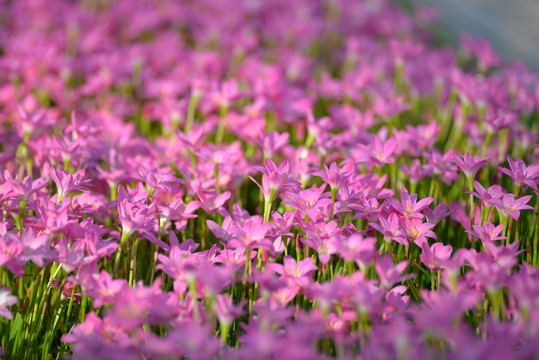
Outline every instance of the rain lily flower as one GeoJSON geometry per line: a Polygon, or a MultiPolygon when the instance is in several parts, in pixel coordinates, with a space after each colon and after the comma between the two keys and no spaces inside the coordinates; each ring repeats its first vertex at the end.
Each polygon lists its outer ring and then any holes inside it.
{"type": "Polygon", "coordinates": [[[387,201],[392,207],[403,215],[407,218],[412,219],[422,219],[423,215],[419,213],[421,211],[429,205],[434,199],[429,197],[423,199],[417,202],[418,195],[416,194],[409,195],[407,189],[403,187],[401,191],[401,203],[392,198],[388,198],[387,201]]]}
{"type": "Polygon", "coordinates": [[[0,291],[0,316],[5,318],[8,319],[12,319],[12,314],[8,307],[18,302],[18,298],[15,296],[10,295],[11,292],[9,288],[1,288],[0,291]]]}
{"type": "Polygon", "coordinates": [[[489,158],[482,158],[479,156],[472,156],[469,152],[463,155],[459,155],[454,152],[452,160],[458,166],[459,170],[465,174],[467,178],[474,178],[477,172],[480,168],[484,168],[488,159],[489,158]]]}
{"type": "Polygon", "coordinates": [[[504,194],[501,199],[496,199],[493,203],[501,212],[507,216],[510,216],[516,220],[518,220],[520,215],[520,210],[532,209],[534,208],[526,204],[531,198],[531,196],[526,196],[516,199],[515,194],[504,194]]]}
{"type": "Polygon", "coordinates": [[[385,289],[390,289],[394,284],[413,277],[413,274],[401,275],[408,265],[408,261],[403,261],[395,265],[390,255],[386,255],[382,257],[377,259],[374,266],[377,273],[380,279],[381,284],[385,289]]]}
{"type": "Polygon", "coordinates": [[[283,162],[278,168],[272,160],[266,159],[265,164],[265,168],[257,167],[258,170],[263,172],[262,181],[262,187],[257,181],[250,177],[262,191],[265,199],[271,203],[278,196],[287,189],[295,188],[299,187],[299,183],[291,178],[289,171],[289,166],[287,161],[283,162]]]}
{"type": "Polygon", "coordinates": [[[537,186],[536,182],[539,178],[539,165],[534,165],[527,167],[523,160],[519,159],[512,160],[509,156],[508,159],[510,169],[502,167],[498,167],[498,170],[505,174],[509,176],[513,179],[515,186],[519,186],[525,185],[534,189],[537,190],[537,186]]]}
{"type": "Polygon", "coordinates": [[[427,243],[425,242],[421,245],[423,252],[420,256],[421,261],[433,272],[438,270],[444,267],[444,262],[448,260],[450,256],[453,248],[450,244],[446,246],[442,243],[438,242],[429,247],[427,243]]]}
{"type": "Polygon", "coordinates": [[[386,218],[382,216],[378,217],[379,223],[369,223],[369,227],[370,226],[378,231],[383,234],[387,242],[391,240],[395,241],[405,246],[408,246],[408,242],[404,235],[400,224],[398,214],[392,213],[386,218]]]}

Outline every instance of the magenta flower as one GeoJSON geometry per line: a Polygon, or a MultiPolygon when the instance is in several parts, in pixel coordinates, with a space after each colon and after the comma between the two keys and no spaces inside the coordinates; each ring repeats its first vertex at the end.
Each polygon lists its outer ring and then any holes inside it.
{"type": "Polygon", "coordinates": [[[500,131],[511,126],[515,121],[516,117],[512,114],[503,113],[502,111],[497,111],[490,106],[487,106],[486,112],[486,116],[483,118],[481,118],[484,122],[488,132],[491,133],[495,133],[500,131]]]}
{"type": "Polygon", "coordinates": [[[21,258],[24,261],[31,261],[39,267],[42,267],[53,259],[53,254],[50,248],[50,235],[45,233],[37,235],[32,227],[28,225],[21,236],[20,240],[24,245],[23,254],[21,258]]]}
{"type": "Polygon", "coordinates": [[[505,174],[509,176],[513,179],[514,184],[518,186],[525,185],[534,189],[537,190],[537,186],[536,182],[539,178],[539,165],[532,165],[527,167],[523,160],[519,159],[513,161],[510,156],[508,158],[510,169],[499,167],[498,166],[498,170],[505,174]]]}
{"type": "Polygon", "coordinates": [[[21,105],[16,106],[17,113],[19,120],[14,123],[16,127],[18,134],[21,138],[28,134],[33,134],[37,129],[42,131],[55,123],[55,120],[47,115],[47,110],[43,108],[39,108],[33,109],[29,111],[21,105]]]}
{"type": "Polygon", "coordinates": [[[338,253],[338,244],[334,238],[325,239],[317,236],[310,238],[301,238],[301,242],[313,249],[317,251],[319,259],[324,265],[328,263],[330,259],[332,254],[338,253]]]}
{"type": "Polygon", "coordinates": [[[45,195],[40,195],[39,201],[34,202],[31,207],[36,213],[36,217],[30,216],[26,219],[32,219],[36,224],[38,229],[44,229],[49,233],[55,235],[59,234],[65,231],[67,228],[75,223],[73,217],[69,216],[69,211],[70,199],[66,198],[58,204],[50,199],[45,195]]]}
{"type": "Polygon", "coordinates": [[[235,79],[231,79],[221,83],[219,87],[215,86],[213,90],[210,95],[213,101],[217,106],[222,107],[227,107],[240,96],[241,93],[238,90],[238,84],[235,79]]]}
{"type": "Polygon", "coordinates": [[[492,223],[488,222],[485,226],[477,225],[472,225],[473,231],[467,229],[467,232],[479,238],[484,245],[493,241],[506,239],[506,237],[498,236],[503,230],[504,225],[503,223],[495,227],[492,223]]]}
{"type": "Polygon", "coordinates": [[[280,134],[276,131],[273,131],[267,134],[264,132],[260,132],[258,137],[256,139],[257,143],[262,147],[264,154],[264,158],[270,158],[272,157],[285,146],[289,143],[289,133],[280,134]]]}
{"type": "Polygon", "coordinates": [[[59,203],[64,197],[73,192],[85,190],[85,187],[89,185],[89,180],[84,180],[85,172],[84,170],[80,170],[73,174],[71,174],[64,170],[60,168],[56,169],[49,165],[49,173],[52,178],[57,186],[58,190],[58,195],[57,202],[59,203]]]}
{"type": "Polygon", "coordinates": [[[372,237],[364,238],[361,234],[355,233],[342,242],[339,247],[339,254],[344,259],[355,261],[357,263],[361,270],[366,270],[369,266],[376,253],[376,238],[372,237]]]}
{"type": "Polygon", "coordinates": [[[78,355],[82,357],[104,358],[109,357],[115,358],[134,359],[137,354],[137,351],[133,340],[130,340],[125,328],[120,324],[115,323],[108,318],[100,319],[94,312],[90,312],[86,317],[85,321],[75,326],[71,332],[62,337],[62,341],[70,343],[78,355]]]}
{"type": "Polygon", "coordinates": [[[154,215],[153,217],[153,208],[147,206],[141,203],[131,203],[127,200],[122,200],[118,205],[118,218],[122,227],[123,236],[130,237],[133,233],[138,232],[149,240],[164,248],[166,247],[166,244],[159,240],[155,234],[155,228],[156,220],[154,215]]]}
{"type": "Polygon", "coordinates": [[[410,167],[404,165],[400,165],[400,167],[406,175],[410,182],[415,183],[422,179],[426,177],[432,177],[433,173],[432,167],[422,165],[419,159],[414,159],[410,167]]]}
{"type": "Polygon", "coordinates": [[[47,179],[41,178],[32,181],[31,177],[27,176],[22,181],[18,181],[12,178],[12,176],[10,172],[6,170],[4,173],[6,178],[6,181],[9,182],[9,187],[7,185],[7,183],[3,185],[2,190],[3,190],[10,187],[13,192],[15,196],[21,196],[28,201],[32,195],[45,187],[48,183],[47,179]]]}
{"type": "Polygon", "coordinates": [[[192,130],[186,134],[183,133],[177,129],[174,130],[181,144],[191,151],[193,152],[201,147],[203,142],[205,134],[206,136],[206,131],[203,127],[199,127],[192,130]]]}
{"type": "Polygon", "coordinates": [[[416,245],[421,246],[421,244],[427,243],[427,237],[437,239],[436,235],[431,229],[436,225],[431,223],[423,223],[421,219],[414,219],[400,218],[401,225],[405,232],[406,237],[413,241],[416,245]]]}
{"type": "Polygon", "coordinates": [[[319,189],[315,184],[312,188],[301,190],[297,193],[290,191],[286,193],[286,198],[283,202],[283,204],[289,205],[299,210],[309,217],[311,220],[316,221],[317,219],[327,207],[332,205],[333,201],[327,198],[331,195],[324,192],[327,184],[323,184],[319,189]]]}
{"type": "Polygon", "coordinates": [[[438,242],[429,247],[427,242],[423,242],[421,246],[423,252],[420,256],[421,261],[432,271],[436,271],[444,267],[444,263],[448,260],[451,255],[453,247],[450,245],[445,246],[442,242],[438,242]]]}
{"type": "Polygon", "coordinates": [[[273,226],[269,223],[265,223],[262,217],[258,216],[254,216],[242,224],[237,224],[231,230],[232,238],[228,241],[227,246],[234,248],[252,249],[261,248],[269,250],[273,250],[273,244],[270,240],[266,238],[266,235],[273,226]]]}
{"type": "Polygon", "coordinates": [[[327,183],[333,191],[338,191],[349,179],[354,173],[354,163],[349,160],[340,170],[335,162],[331,163],[329,168],[324,164],[325,171],[317,171],[313,173],[313,175],[321,177],[323,181],[327,183]]]}
{"type": "Polygon", "coordinates": [[[297,189],[301,185],[290,177],[288,161],[284,161],[278,168],[272,160],[266,158],[265,164],[265,168],[259,167],[254,167],[258,170],[263,172],[262,181],[262,187],[257,181],[250,177],[263,192],[265,200],[271,202],[284,191],[290,189],[297,189]]]}
{"type": "Polygon", "coordinates": [[[442,220],[451,214],[455,209],[455,208],[443,203],[441,203],[435,207],[433,211],[428,207],[424,208],[423,213],[424,211],[425,217],[426,215],[427,222],[435,224],[439,223],[442,220]]]}
{"type": "Polygon", "coordinates": [[[375,270],[379,277],[381,284],[384,288],[388,289],[392,288],[394,284],[413,277],[413,274],[401,275],[408,265],[408,261],[403,261],[397,264],[394,263],[390,255],[386,254],[385,256],[376,260],[374,266],[375,270]]]}
{"type": "Polygon", "coordinates": [[[526,196],[516,199],[516,196],[513,194],[504,194],[501,199],[497,199],[493,201],[494,204],[504,215],[513,217],[516,220],[518,220],[520,215],[520,210],[527,210],[525,209],[533,210],[533,207],[525,204],[531,199],[531,195],[526,196]]]}
{"type": "Polygon", "coordinates": [[[243,314],[243,308],[246,302],[246,300],[241,301],[240,303],[236,305],[232,303],[230,296],[222,295],[220,294],[216,296],[215,301],[212,306],[213,310],[217,315],[220,322],[229,325],[233,323],[235,319],[243,314]]]}
{"type": "Polygon", "coordinates": [[[171,221],[174,221],[178,230],[182,232],[185,228],[188,219],[196,218],[198,216],[193,214],[200,206],[200,203],[197,201],[192,201],[187,204],[184,204],[183,199],[179,196],[170,203],[160,202],[157,203],[157,209],[159,213],[160,217],[160,226],[165,227],[165,225],[171,221]]]}
{"type": "Polygon", "coordinates": [[[494,205],[495,202],[503,196],[505,192],[503,188],[498,185],[494,185],[486,189],[478,182],[474,180],[474,187],[476,192],[467,191],[467,193],[472,194],[483,202],[490,206],[494,205]]]}
{"type": "Polygon", "coordinates": [[[98,308],[106,304],[111,304],[115,297],[114,296],[128,287],[127,281],[123,279],[114,280],[109,273],[103,270],[98,274],[92,274],[85,282],[83,286],[85,293],[93,299],[93,304],[94,308],[98,308]]]}
{"type": "Polygon", "coordinates": [[[369,223],[369,227],[370,226],[380,232],[384,237],[388,241],[393,240],[405,246],[408,246],[408,241],[404,235],[401,228],[398,215],[396,213],[392,213],[386,218],[382,215],[378,219],[379,223],[369,223]]]}
{"type": "Polygon", "coordinates": [[[421,219],[425,216],[419,213],[421,211],[429,205],[434,199],[430,197],[425,198],[417,202],[418,194],[413,194],[409,195],[407,189],[403,187],[401,191],[401,202],[400,202],[393,198],[388,198],[387,201],[393,208],[399,212],[404,216],[409,219],[421,219]]]}
{"type": "Polygon", "coordinates": [[[467,178],[474,178],[477,172],[480,168],[484,168],[487,162],[488,158],[482,158],[479,156],[472,156],[469,152],[463,155],[459,155],[455,152],[452,159],[453,161],[458,167],[460,171],[464,172],[467,178]]]}
{"type": "Polygon", "coordinates": [[[455,181],[459,179],[457,172],[457,167],[453,163],[453,159],[454,155],[452,151],[450,151],[442,155],[437,149],[434,148],[423,154],[427,158],[428,162],[425,166],[425,169],[429,171],[436,176],[440,176],[443,181],[448,185],[451,185],[455,181]]]}
{"type": "Polygon", "coordinates": [[[226,201],[230,198],[231,194],[229,191],[224,192],[219,194],[215,191],[208,191],[201,190],[197,191],[200,202],[200,207],[210,214],[213,213],[224,213],[227,211],[223,207],[226,201]]]}
{"type": "Polygon", "coordinates": [[[215,236],[218,240],[225,244],[231,239],[233,235],[232,236],[231,230],[234,223],[230,216],[226,216],[221,226],[211,220],[206,220],[206,224],[208,228],[215,236]]]}
{"type": "Polygon", "coordinates": [[[24,276],[24,266],[25,262],[23,259],[24,244],[15,236],[11,236],[6,233],[0,240],[0,266],[5,267],[15,274],[19,276],[24,276]]]}
{"type": "Polygon", "coordinates": [[[354,158],[354,161],[360,164],[366,164],[368,169],[372,169],[373,166],[378,166],[389,163],[394,163],[395,159],[391,157],[398,145],[397,140],[392,138],[383,143],[381,141],[378,136],[374,136],[371,144],[367,145],[358,144],[354,150],[353,154],[354,158]]]}
{"type": "Polygon", "coordinates": [[[364,219],[368,221],[373,222],[377,220],[382,212],[386,209],[388,203],[384,202],[380,205],[376,197],[372,196],[366,197],[360,196],[358,201],[354,204],[349,205],[350,208],[356,211],[356,213],[352,219],[364,219]]]}
{"type": "Polygon", "coordinates": [[[179,180],[175,177],[165,172],[169,169],[149,169],[144,166],[140,166],[138,172],[133,177],[145,183],[151,196],[157,189],[168,191],[172,191],[171,190],[168,184],[179,180]]]}
{"type": "Polygon", "coordinates": [[[267,264],[269,269],[281,275],[281,279],[282,279],[301,288],[305,288],[309,286],[312,281],[311,275],[313,271],[319,268],[313,264],[314,260],[311,258],[307,258],[302,260],[297,263],[291,256],[286,256],[283,261],[283,265],[276,263],[267,264]]]}
{"type": "MultiPolygon", "coordinates": [[[[407,131],[413,143],[412,146],[413,147],[421,149],[427,148],[431,148],[434,144],[439,133],[441,129],[441,124],[435,121],[431,121],[429,124],[423,125],[419,125],[416,127],[409,125],[406,126],[407,131]]],[[[421,151],[417,151],[417,155],[421,154],[421,151]]]]}

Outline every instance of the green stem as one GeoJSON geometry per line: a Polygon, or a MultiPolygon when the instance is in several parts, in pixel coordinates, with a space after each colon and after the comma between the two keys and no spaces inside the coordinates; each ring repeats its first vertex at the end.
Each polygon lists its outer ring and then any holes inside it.
{"type": "Polygon", "coordinates": [[[220,114],[219,122],[216,137],[216,144],[219,148],[223,141],[226,120],[226,116],[228,112],[228,105],[224,103],[221,107],[220,114]]]}
{"type": "Polygon", "coordinates": [[[194,121],[195,113],[197,104],[201,96],[200,92],[194,91],[193,91],[191,95],[191,98],[188,106],[188,110],[185,129],[185,134],[189,133],[192,129],[194,121]]]}
{"type": "Polygon", "coordinates": [[[130,233],[123,231],[121,236],[121,240],[115,256],[114,264],[113,269],[113,276],[116,277],[119,268],[121,255],[126,242],[128,239],[130,235],[130,233]]]}
{"type": "Polygon", "coordinates": [[[139,241],[137,237],[131,250],[130,268],[129,277],[129,285],[134,288],[136,281],[136,255],[139,241]]]}

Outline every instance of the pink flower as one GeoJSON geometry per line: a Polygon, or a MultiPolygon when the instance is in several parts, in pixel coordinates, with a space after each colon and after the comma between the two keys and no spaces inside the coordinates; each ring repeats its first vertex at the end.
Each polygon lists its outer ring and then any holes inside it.
{"type": "Polygon", "coordinates": [[[313,258],[307,258],[302,260],[297,263],[291,256],[286,256],[283,261],[283,265],[276,263],[270,263],[268,266],[269,269],[281,275],[281,279],[285,280],[289,283],[301,288],[306,288],[312,281],[311,275],[313,271],[319,268],[313,264],[313,258]]]}
{"type": "Polygon", "coordinates": [[[423,213],[424,211],[427,221],[427,222],[435,224],[439,223],[442,220],[451,214],[451,213],[456,209],[444,203],[441,203],[435,207],[433,211],[428,207],[424,208],[423,213]]]}
{"type": "Polygon", "coordinates": [[[321,177],[323,181],[327,183],[333,191],[338,191],[348,180],[354,173],[354,163],[349,160],[340,170],[335,162],[332,163],[329,168],[324,164],[325,171],[317,171],[313,173],[313,175],[321,177]]]}
{"type": "Polygon", "coordinates": [[[381,215],[378,219],[379,223],[369,223],[370,226],[378,231],[383,234],[384,238],[388,241],[393,240],[405,246],[408,246],[408,242],[403,233],[401,228],[398,215],[396,213],[392,213],[386,218],[381,215]]]}
{"type": "Polygon", "coordinates": [[[319,189],[316,185],[308,189],[301,190],[297,193],[290,191],[286,193],[286,200],[283,201],[283,204],[289,205],[299,210],[309,217],[311,220],[316,221],[318,217],[322,214],[327,207],[332,205],[333,201],[327,198],[331,195],[324,192],[327,184],[323,184],[319,189]]]}
{"type": "Polygon", "coordinates": [[[260,132],[258,137],[256,139],[257,143],[262,147],[264,154],[264,158],[271,158],[280,150],[286,145],[288,144],[289,138],[289,133],[286,132],[280,135],[277,131],[273,131],[268,134],[264,132],[260,132]]]}
{"type": "Polygon", "coordinates": [[[256,167],[256,169],[263,172],[262,181],[262,187],[257,181],[250,177],[259,187],[263,192],[265,200],[271,202],[284,191],[288,189],[295,189],[300,187],[300,183],[292,179],[289,170],[289,163],[285,160],[278,168],[272,160],[266,158],[265,164],[265,168],[260,167],[256,167]]]}
{"type": "Polygon", "coordinates": [[[476,192],[467,191],[467,193],[471,194],[478,198],[483,202],[490,206],[494,205],[495,201],[499,199],[503,196],[505,192],[503,188],[498,185],[494,185],[486,189],[478,182],[474,180],[474,187],[476,192]]]}
{"type": "Polygon", "coordinates": [[[237,224],[231,230],[232,237],[227,244],[229,247],[236,248],[250,249],[263,248],[269,250],[273,250],[273,243],[265,236],[272,227],[271,224],[263,222],[263,218],[259,216],[254,216],[242,224],[237,224]]]}
{"type": "Polygon", "coordinates": [[[386,254],[385,256],[376,260],[374,266],[375,270],[379,277],[382,286],[387,289],[390,289],[394,284],[413,277],[413,274],[405,275],[401,275],[408,265],[408,261],[403,261],[397,264],[394,263],[390,255],[386,254]]]}
{"type": "Polygon", "coordinates": [[[208,214],[214,213],[218,213],[223,214],[227,212],[223,207],[224,203],[231,197],[231,192],[227,191],[219,194],[215,191],[208,191],[201,190],[197,191],[200,202],[201,208],[205,210],[208,214]]]}
{"type": "Polygon", "coordinates": [[[57,201],[58,203],[67,195],[73,192],[79,191],[83,191],[85,187],[89,185],[89,180],[84,180],[85,173],[82,169],[73,174],[71,174],[61,168],[57,169],[49,165],[49,171],[50,175],[54,181],[57,186],[58,190],[58,197],[57,201]]]}
{"type": "Polygon", "coordinates": [[[486,116],[483,118],[481,118],[484,122],[488,132],[491,133],[495,133],[500,131],[511,126],[515,121],[516,117],[512,114],[504,113],[501,111],[497,111],[490,106],[487,106],[486,112],[486,116]]]}
{"type": "Polygon", "coordinates": [[[392,138],[383,143],[381,141],[378,136],[374,136],[371,144],[367,145],[358,144],[353,154],[354,156],[354,161],[360,164],[367,164],[367,168],[371,170],[373,166],[378,166],[389,163],[394,163],[395,159],[391,157],[398,144],[396,140],[392,138]]]}
{"type": "Polygon", "coordinates": [[[109,273],[103,270],[98,274],[93,274],[83,283],[84,292],[94,300],[93,303],[94,308],[98,308],[106,304],[111,304],[113,301],[116,294],[128,287],[127,281],[123,279],[114,280],[109,273]]]}
{"type": "Polygon", "coordinates": [[[238,304],[236,305],[232,303],[230,296],[220,294],[216,296],[215,301],[212,305],[213,310],[217,315],[220,322],[229,325],[233,323],[236,318],[243,314],[243,308],[247,300],[243,300],[238,304]]]}
{"type": "MultiPolygon", "coordinates": [[[[21,196],[27,200],[35,193],[45,187],[48,183],[47,179],[41,178],[37,179],[33,181],[31,177],[27,176],[22,181],[18,181],[12,177],[11,173],[7,169],[4,173],[5,175],[6,181],[8,181],[12,191],[17,196],[21,196]]],[[[4,187],[8,187],[5,183],[2,190],[4,190],[4,187]]]]}
{"type": "Polygon", "coordinates": [[[356,204],[350,204],[349,207],[357,212],[352,219],[364,219],[368,221],[373,222],[377,220],[380,215],[387,207],[387,203],[383,202],[380,206],[376,197],[372,196],[366,197],[360,196],[356,204]]]}
{"type": "Polygon", "coordinates": [[[523,160],[519,159],[513,160],[508,156],[508,160],[510,167],[510,169],[499,167],[498,166],[498,170],[505,174],[509,176],[513,179],[514,184],[518,186],[525,185],[534,189],[537,190],[537,186],[536,182],[539,178],[539,165],[532,165],[527,167],[523,160]]]}
{"type": "Polygon", "coordinates": [[[425,198],[417,202],[418,195],[416,194],[409,195],[407,189],[403,187],[401,191],[401,202],[398,201],[392,198],[388,198],[387,201],[393,208],[399,212],[404,216],[409,219],[421,219],[425,216],[419,213],[421,211],[429,205],[434,199],[430,197],[425,198]]]}
{"type": "Polygon", "coordinates": [[[479,156],[472,156],[469,152],[463,155],[459,155],[455,152],[452,159],[461,171],[469,178],[474,178],[477,172],[480,168],[484,168],[487,162],[488,158],[482,158],[479,156]]]}
{"type": "Polygon", "coordinates": [[[342,241],[339,247],[339,254],[344,259],[355,261],[362,270],[366,270],[369,266],[376,253],[376,238],[372,237],[364,238],[361,234],[356,233],[347,238],[346,240],[342,241]]]}
{"type": "Polygon", "coordinates": [[[423,178],[428,177],[432,177],[433,173],[432,167],[421,165],[420,159],[414,159],[411,166],[409,167],[405,165],[400,165],[400,167],[406,175],[411,183],[416,183],[423,178]]]}
{"type": "Polygon", "coordinates": [[[401,218],[401,225],[405,232],[407,237],[411,240],[413,240],[416,245],[420,246],[424,243],[427,243],[427,237],[437,239],[436,234],[429,229],[434,228],[435,224],[429,223],[423,223],[421,219],[413,219],[401,218]]]}
{"type": "Polygon", "coordinates": [[[427,158],[428,162],[425,166],[425,169],[429,171],[431,170],[432,174],[440,176],[447,185],[451,185],[455,181],[459,179],[457,172],[456,173],[457,167],[453,164],[453,160],[454,155],[452,151],[450,151],[442,155],[437,149],[432,149],[425,153],[423,155],[427,158]]]}
{"type": "Polygon", "coordinates": [[[472,225],[473,231],[467,229],[467,232],[475,236],[481,240],[484,245],[493,241],[506,239],[506,237],[502,237],[498,236],[503,230],[504,225],[503,223],[495,227],[492,223],[488,222],[485,226],[477,225],[472,225]]]}
{"type": "Polygon", "coordinates": [[[15,296],[10,295],[12,291],[8,288],[1,288],[0,291],[0,316],[10,320],[12,319],[12,314],[8,307],[18,302],[18,298],[15,296]]]}
{"type": "Polygon", "coordinates": [[[444,244],[440,242],[434,243],[429,249],[428,243],[424,242],[421,246],[423,252],[420,256],[421,261],[432,271],[436,271],[444,267],[444,262],[448,260],[451,254],[452,250],[452,246],[448,245],[444,247],[444,244]]]}
{"type": "Polygon", "coordinates": [[[518,220],[520,215],[520,210],[527,210],[525,209],[533,210],[533,206],[525,205],[531,198],[531,195],[525,196],[515,200],[516,195],[512,194],[504,194],[501,199],[497,199],[493,202],[495,206],[507,216],[511,216],[516,220],[518,220]]]}

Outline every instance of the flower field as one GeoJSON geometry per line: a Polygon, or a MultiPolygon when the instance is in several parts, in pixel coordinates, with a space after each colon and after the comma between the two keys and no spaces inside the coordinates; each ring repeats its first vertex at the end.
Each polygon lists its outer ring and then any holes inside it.
{"type": "Polygon", "coordinates": [[[457,48],[444,45],[434,33],[435,14],[425,7],[406,12],[388,0],[192,0],[81,0],[0,0],[0,352],[5,359],[471,359],[539,359],[539,78],[520,63],[506,64],[486,41],[463,35],[457,48]]]}

